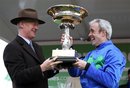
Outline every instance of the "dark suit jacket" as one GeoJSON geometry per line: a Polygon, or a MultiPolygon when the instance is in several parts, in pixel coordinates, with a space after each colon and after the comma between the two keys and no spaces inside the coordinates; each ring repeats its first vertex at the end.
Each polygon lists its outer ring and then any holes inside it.
{"type": "Polygon", "coordinates": [[[13,88],[48,88],[48,78],[49,78],[53,76],[58,73],[58,70],[55,74],[54,72],[55,71],[51,70],[43,72],[41,71],[40,66],[44,60],[42,56],[42,53],[40,47],[35,43],[33,43],[34,48],[36,52],[36,54],[34,53],[30,47],[21,37],[17,36],[16,39],[15,39],[10,43],[6,46],[3,57],[4,58],[4,62],[8,72],[10,76],[13,83],[13,88]]]}

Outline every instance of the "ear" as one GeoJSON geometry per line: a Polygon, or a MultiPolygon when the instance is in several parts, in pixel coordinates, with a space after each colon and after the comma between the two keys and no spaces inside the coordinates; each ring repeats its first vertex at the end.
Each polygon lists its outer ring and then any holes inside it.
{"type": "Polygon", "coordinates": [[[24,23],[22,21],[17,24],[21,29],[22,29],[24,25],[24,23]]]}
{"type": "Polygon", "coordinates": [[[106,31],[102,31],[102,37],[107,37],[107,32],[106,31]]]}

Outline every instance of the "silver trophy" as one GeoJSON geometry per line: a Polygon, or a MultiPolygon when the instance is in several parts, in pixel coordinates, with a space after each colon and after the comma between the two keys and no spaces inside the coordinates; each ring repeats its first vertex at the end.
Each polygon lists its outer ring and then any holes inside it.
{"type": "Polygon", "coordinates": [[[82,20],[87,16],[88,16],[88,11],[82,7],[74,5],[68,4],[59,4],[61,5],[56,5],[52,7],[50,7],[47,11],[47,13],[51,16],[52,16],[54,22],[58,24],[61,30],[62,29],[64,30],[65,38],[65,39],[62,45],[62,49],[60,50],[61,49],[52,50],[52,57],[57,56],[58,56],[58,60],[64,61],[63,62],[62,66],[69,67],[67,66],[72,66],[72,63],[75,62],[76,58],[75,60],[76,56],[76,52],[75,50],[71,48],[72,44],[69,38],[70,34],[70,32],[69,34],[70,29],[74,29],[77,24],[81,23],[82,20]]]}

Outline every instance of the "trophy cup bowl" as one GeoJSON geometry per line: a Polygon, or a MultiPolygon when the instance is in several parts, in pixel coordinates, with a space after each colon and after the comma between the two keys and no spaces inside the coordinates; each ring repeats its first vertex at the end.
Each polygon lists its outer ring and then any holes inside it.
{"type": "Polygon", "coordinates": [[[69,31],[70,29],[74,29],[75,25],[80,24],[83,19],[87,16],[88,16],[88,11],[82,7],[74,5],[68,4],[58,4],[60,5],[56,5],[51,7],[47,10],[48,15],[50,15],[55,23],[59,24],[60,28],[60,29],[64,29],[65,39],[62,45],[62,49],[61,50],[57,49],[56,50],[52,50],[52,57],[57,56],[58,56],[58,59],[56,59],[64,62],[61,64],[59,64],[63,67],[71,67],[72,65],[76,60],[75,58],[77,57],[76,51],[70,47],[72,46],[70,39],[67,38],[71,35],[69,35],[69,31]]]}
{"type": "Polygon", "coordinates": [[[74,5],[68,4],[58,4],[60,5],[56,5],[54,6],[49,8],[47,12],[50,16],[52,16],[54,22],[60,24],[65,22],[69,22],[69,23],[77,25],[77,24],[81,23],[82,20],[87,16],[88,16],[88,11],[82,7],[74,5]]]}

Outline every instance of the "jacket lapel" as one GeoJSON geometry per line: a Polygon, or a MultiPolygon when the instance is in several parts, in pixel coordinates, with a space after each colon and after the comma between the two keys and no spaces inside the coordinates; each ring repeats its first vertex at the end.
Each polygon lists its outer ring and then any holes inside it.
{"type": "Polygon", "coordinates": [[[41,63],[40,59],[38,58],[36,54],[26,42],[25,40],[18,36],[16,38],[17,42],[21,45],[24,50],[32,56],[35,58],[33,59],[35,59],[39,62],[41,63]]]}
{"type": "Polygon", "coordinates": [[[35,43],[33,43],[34,48],[38,58],[43,62],[44,60],[44,56],[43,58],[42,52],[40,46],[39,46],[35,43]]]}

